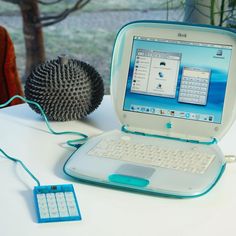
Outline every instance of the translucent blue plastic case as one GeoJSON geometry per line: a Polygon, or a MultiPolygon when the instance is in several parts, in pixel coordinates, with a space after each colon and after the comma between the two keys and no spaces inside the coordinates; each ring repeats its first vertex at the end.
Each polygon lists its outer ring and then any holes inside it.
{"type": "MultiPolygon", "coordinates": [[[[67,162],[64,167],[65,173],[80,180],[99,185],[151,194],[157,194],[165,196],[180,197],[192,197],[199,196],[209,191],[216,183],[224,171],[225,165],[224,155],[218,146],[217,141],[222,138],[232,124],[235,118],[235,111],[236,93],[233,91],[236,86],[236,67],[234,66],[236,62],[236,34],[228,29],[215,27],[199,25],[189,25],[181,23],[150,21],[138,21],[126,25],[119,31],[114,45],[111,69],[111,92],[114,108],[123,128],[122,131],[112,131],[90,139],[90,140],[76,151],[67,162]],[[188,42],[189,44],[199,42],[212,47],[212,45],[223,45],[231,50],[230,62],[228,67],[227,78],[227,82],[225,88],[224,100],[219,118],[214,121],[209,119],[207,122],[191,119],[180,119],[173,116],[152,115],[144,112],[133,112],[125,107],[127,87],[127,82],[129,75],[133,44],[135,37],[174,41],[179,43],[188,42]],[[119,171],[121,167],[127,164],[120,161],[112,161],[108,159],[92,157],[87,155],[88,151],[105,136],[118,137],[126,135],[141,142],[159,142],[162,146],[169,145],[178,148],[199,148],[203,151],[216,154],[217,157],[211,167],[205,174],[200,176],[181,173],[174,171],[166,172],[160,169],[150,170],[148,174],[141,174],[137,172],[123,174],[119,171]]],[[[198,105],[205,105],[205,100],[198,105]]]]}

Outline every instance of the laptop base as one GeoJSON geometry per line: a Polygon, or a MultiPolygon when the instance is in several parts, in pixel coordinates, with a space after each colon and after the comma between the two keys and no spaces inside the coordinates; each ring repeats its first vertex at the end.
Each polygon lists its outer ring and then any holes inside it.
{"type": "Polygon", "coordinates": [[[225,166],[224,157],[217,144],[210,144],[212,145],[190,143],[179,141],[152,137],[148,137],[132,134],[128,134],[121,131],[115,130],[92,138],[85,144],[72,154],[64,166],[64,171],[66,174],[79,180],[114,188],[117,188],[130,191],[136,191],[151,194],[159,194],[172,197],[195,197],[200,196],[209,191],[215,184],[223,173],[225,166]],[[124,137],[129,138],[131,141],[151,144],[155,142],[165,147],[170,147],[178,149],[194,149],[198,148],[199,150],[215,154],[215,158],[208,169],[202,174],[191,173],[165,168],[139,164],[99,157],[92,156],[88,154],[91,149],[105,138],[114,139],[119,139],[124,137]]]}

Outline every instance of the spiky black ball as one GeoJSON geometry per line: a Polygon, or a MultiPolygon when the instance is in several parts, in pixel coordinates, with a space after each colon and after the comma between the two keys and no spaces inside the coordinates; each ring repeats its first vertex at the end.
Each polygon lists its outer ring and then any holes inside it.
{"type": "MultiPolygon", "coordinates": [[[[104,87],[102,78],[96,70],[91,66],[83,62],[76,59],[69,58],[65,56],[61,56],[56,59],[47,61],[34,69],[26,80],[25,89],[25,95],[27,99],[39,103],[43,109],[48,119],[58,121],[64,121],[81,119],[96,109],[101,103],[104,93],[104,87]]],[[[40,113],[39,109],[34,105],[30,104],[30,107],[38,113],[40,113]]]]}

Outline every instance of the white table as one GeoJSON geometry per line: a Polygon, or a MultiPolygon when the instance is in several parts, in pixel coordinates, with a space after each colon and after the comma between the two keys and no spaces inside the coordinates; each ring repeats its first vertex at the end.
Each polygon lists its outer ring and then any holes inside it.
{"type": "MultiPolygon", "coordinates": [[[[32,192],[35,182],[24,172],[20,166],[8,160],[1,158],[0,163],[0,236],[63,236],[67,235],[88,236],[122,236],[137,236],[152,235],[163,236],[170,235],[191,236],[208,235],[220,236],[224,235],[231,236],[236,235],[236,223],[235,219],[236,209],[236,164],[228,164],[224,174],[218,183],[208,194],[198,198],[186,199],[171,199],[144,195],[108,189],[79,183],[68,177],[63,173],[62,166],[74,149],[63,145],[70,136],[56,136],[48,133],[47,129],[41,117],[24,104],[0,110],[0,147],[13,156],[20,158],[39,179],[42,185],[54,184],[73,183],[79,203],[83,221],[42,224],[37,224],[32,192]]],[[[120,127],[111,104],[110,97],[106,95],[101,106],[84,121],[62,122],[52,122],[52,126],[58,131],[63,130],[75,130],[92,135],[98,134],[103,130],[109,130],[120,127]]],[[[236,153],[236,123],[219,144],[225,153],[236,153]]]]}

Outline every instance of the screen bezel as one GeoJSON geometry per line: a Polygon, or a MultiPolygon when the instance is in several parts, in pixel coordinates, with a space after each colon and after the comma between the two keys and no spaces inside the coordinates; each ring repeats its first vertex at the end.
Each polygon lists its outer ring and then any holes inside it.
{"type": "Polygon", "coordinates": [[[149,133],[187,139],[202,140],[216,138],[221,138],[231,125],[235,116],[235,108],[236,94],[233,88],[236,88],[236,81],[233,76],[236,72],[236,66],[235,69],[232,65],[236,63],[236,42],[234,33],[218,28],[207,27],[159,22],[137,22],[126,25],[119,33],[116,40],[113,53],[111,72],[111,91],[114,105],[118,116],[122,124],[128,127],[133,131],[149,133]],[[230,63],[225,95],[225,100],[222,115],[221,124],[204,122],[194,120],[180,119],[173,117],[156,116],[144,113],[139,113],[123,110],[129,68],[132,51],[133,40],[134,36],[146,37],[163,39],[178,40],[226,45],[232,46],[231,62],[230,63]],[[167,126],[167,124],[171,124],[171,126],[167,126]]]}

